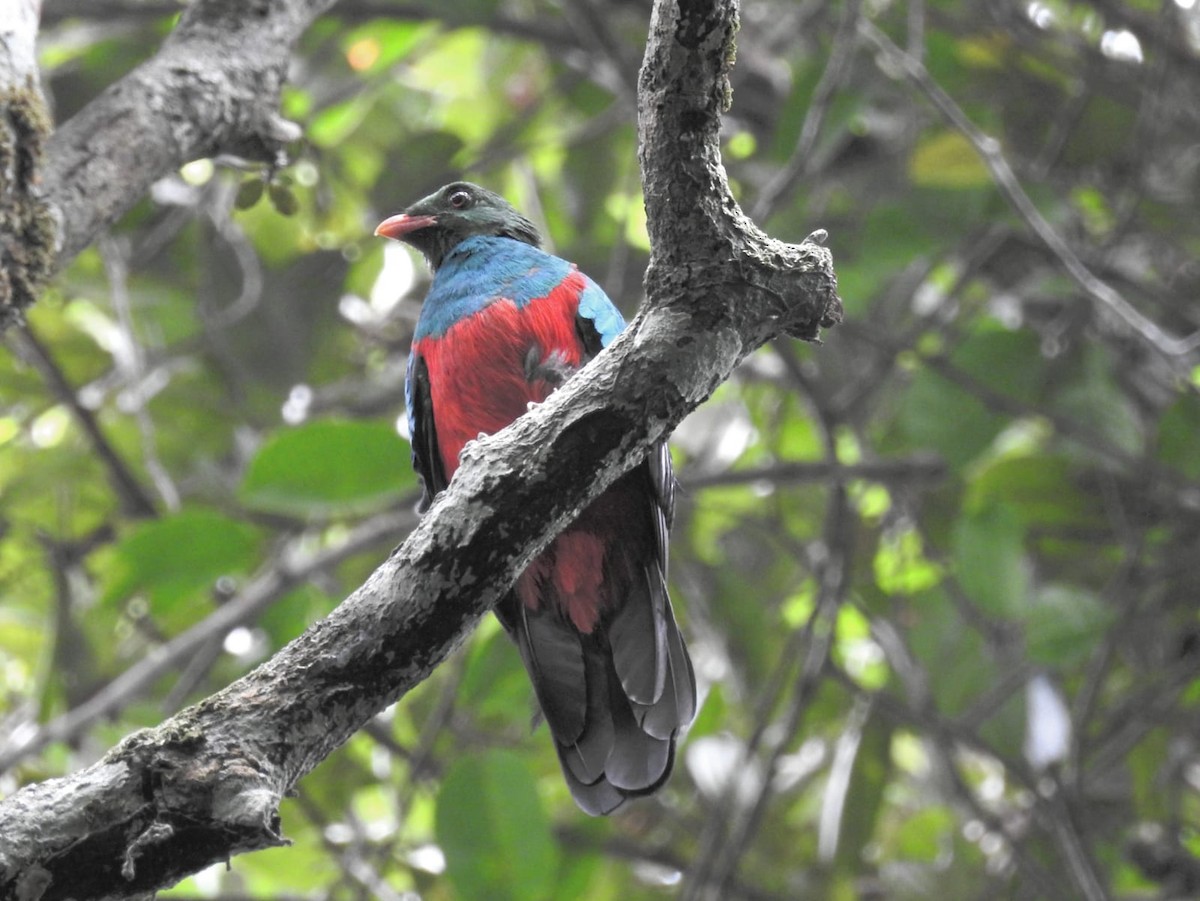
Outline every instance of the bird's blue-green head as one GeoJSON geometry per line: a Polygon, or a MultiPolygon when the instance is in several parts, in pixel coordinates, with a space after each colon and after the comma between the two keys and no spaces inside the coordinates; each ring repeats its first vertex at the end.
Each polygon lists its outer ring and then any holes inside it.
{"type": "Polygon", "coordinates": [[[447,255],[463,240],[476,236],[507,237],[536,247],[540,245],[540,236],[535,226],[501,196],[469,182],[453,182],[413,204],[401,213],[384,220],[375,230],[376,235],[403,241],[421,251],[436,271],[447,255]]]}

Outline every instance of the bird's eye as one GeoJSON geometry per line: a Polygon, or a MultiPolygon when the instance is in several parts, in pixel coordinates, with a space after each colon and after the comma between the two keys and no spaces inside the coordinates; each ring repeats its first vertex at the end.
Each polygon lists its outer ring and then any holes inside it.
{"type": "Polygon", "coordinates": [[[453,192],[448,199],[451,206],[457,209],[461,209],[466,207],[470,204],[471,196],[465,189],[453,192]]]}

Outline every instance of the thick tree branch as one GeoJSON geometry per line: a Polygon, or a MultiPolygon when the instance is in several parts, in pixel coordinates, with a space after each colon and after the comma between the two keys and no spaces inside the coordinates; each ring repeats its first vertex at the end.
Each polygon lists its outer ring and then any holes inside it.
{"type": "Polygon", "coordinates": [[[467,445],[458,473],[408,540],[336,610],[254,672],[155,729],[133,734],[95,765],[75,775],[25,788],[0,804],[0,898],[124,897],[162,886],[234,853],[281,844],[277,806],[295,782],[382,709],[424,679],[462,641],[534,556],[588,502],[639,460],[715,389],[744,356],[782,332],[816,340],[820,328],[839,321],[840,308],[829,251],[811,244],[787,245],[768,239],[744,217],[729,194],[716,143],[720,114],[728,103],[726,75],[732,59],[737,3],[659,0],[639,88],[642,159],[653,250],[646,307],[609,349],[546,402],[500,433],[467,445]]]}
{"type": "Polygon", "coordinates": [[[7,771],[52,742],[76,740],[99,720],[113,717],[131,703],[143,697],[154,683],[180,668],[181,662],[194,655],[211,642],[222,639],[237,626],[252,623],[272,604],[288,591],[350,557],[386,543],[410,529],[415,515],[414,497],[403,508],[379,514],[359,524],[339,543],[311,554],[303,554],[298,547],[308,539],[303,537],[283,548],[269,567],[263,570],[205,619],[152,650],[81,704],[36,729],[21,730],[0,740],[0,773],[7,771]]]}
{"type": "Polygon", "coordinates": [[[45,195],[62,230],[55,265],[62,266],[90,244],[101,230],[127,212],[146,193],[152,183],[192,159],[225,153],[272,162],[279,158],[285,144],[301,135],[298,126],[281,118],[277,110],[292,45],[317,15],[334,4],[336,0],[197,0],[185,7],[181,20],[156,55],[110,87],[54,133],[47,147],[45,195]]]}
{"type": "Polygon", "coordinates": [[[4,6],[0,32],[0,331],[19,319],[20,311],[33,302],[52,269],[53,220],[39,190],[44,149],[51,122],[40,90],[35,49],[40,0],[13,0],[4,6]]]}

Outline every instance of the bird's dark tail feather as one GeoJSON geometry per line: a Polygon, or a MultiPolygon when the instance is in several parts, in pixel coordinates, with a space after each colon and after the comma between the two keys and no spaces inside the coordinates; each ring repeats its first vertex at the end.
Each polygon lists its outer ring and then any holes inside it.
{"type": "Polygon", "coordinates": [[[497,610],[518,645],[555,743],[565,779],[579,807],[593,816],[611,813],[628,798],[651,794],[667,780],[673,765],[676,737],[695,715],[696,689],[692,665],[674,617],[660,569],[652,564],[646,571],[644,580],[609,621],[601,623],[593,633],[583,635],[553,609],[530,610],[513,595],[497,610]]]}

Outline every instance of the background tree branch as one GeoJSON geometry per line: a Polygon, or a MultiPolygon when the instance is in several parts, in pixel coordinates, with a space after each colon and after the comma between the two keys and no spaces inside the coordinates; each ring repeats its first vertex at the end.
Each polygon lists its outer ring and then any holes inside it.
{"type": "MultiPolygon", "coordinates": [[[[282,843],[277,806],[296,781],[382,709],[426,677],[465,637],[530,560],[577,511],[632,465],[710,394],[747,354],[782,332],[811,339],[841,318],[830,253],[816,244],[788,245],[770,240],[747,221],[728,191],[717,142],[720,115],[727,108],[737,6],[733,2],[657,2],[638,93],[643,172],[654,252],[644,309],[608,351],[544,404],[501,433],[469,445],[455,480],[404,544],[331,614],[254,672],[154,729],[131,735],[97,764],[69,777],[29,786],[0,804],[0,898],[124,897],[167,885],[216,860],[282,843]]],[[[283,64],[246,73],[230,61],[265,34],[243,24],[241,5],[201,3],[192,6],[161,54],[167,60],[222,60],[217,94],[234,98],[231,109],[193,94],[195,67],[188,63],[179,82],[157,57],[96,101],[119,110],[117,121],[158,111],[160,121],[147,122],[152,147],[124,162],[153,172],[224,145],[250,155],[274,148],[287,130],[255,97],[277,95],[283,64]]],[[[51,196],[70,222],[63,254],[69,258],[147,182],[125,182],[120,192],[101,190],[94,180],[117,176],[84,136],[116,137],[95,112],[57,141],[51,196]]],[[[276,3],[257,7],[283,47],[325,3],[276,3]]]]}
{"type": "Polygon", "coordinates": [[[55,266],[62,266],[95,240],[101,230],[128,212],[158,179],[197,157],[227,154],[272,164],[282,163],[285,144],[302,136],[299,127],[281,117],[277,108],[293,45],[313,20],[336,0],[199,0],[184,6],[180,20],[156,55],[114,84],[54,133],[47,145],[44,193],[60,230],[55,266]]]}

